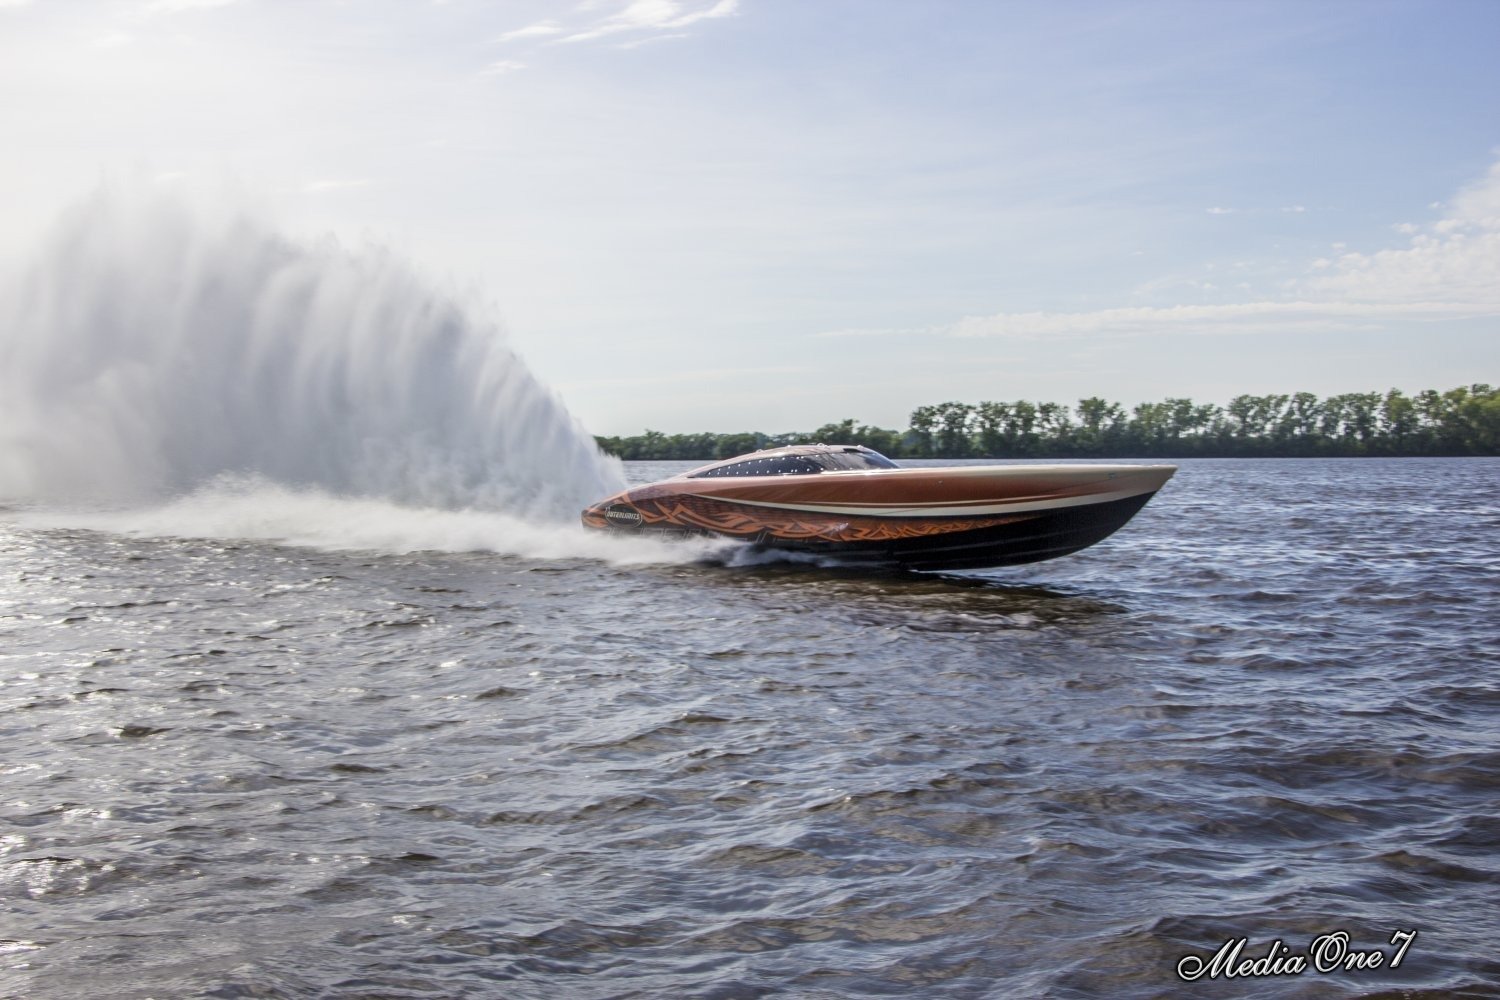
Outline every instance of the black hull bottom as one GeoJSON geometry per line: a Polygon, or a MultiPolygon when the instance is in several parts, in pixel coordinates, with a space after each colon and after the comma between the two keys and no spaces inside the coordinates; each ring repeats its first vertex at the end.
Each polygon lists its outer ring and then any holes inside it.
{"type": "MultiPolygon", "coordinates": [[[[1146,493],[1133,497],[1042,512],[1008,524],[894,541],[857,543],[763,538],[751,543],[762,551],[800,552],[827,557],[848,565],[915,570],[956,570],[1027,564],[1071,554],[1101,541],[1123,526],[1155,495],[1146,493]]],[[[664,528],[644,530],[640,533],[681,537],[704,532],[664,528]]]]}
{"type": "Polygon", "coordinates": [[[1025,520],[998,526],[893,542],[859,544],[770,540],[758,543],[759,548],[808,552],[828,556],[844,563],[918,570],[954,570],[1027,564],[1071,554],[1103,540],[1128,522],[1153,496],[1154,492],[1123,499],[1044,512],[1025,520]]]}

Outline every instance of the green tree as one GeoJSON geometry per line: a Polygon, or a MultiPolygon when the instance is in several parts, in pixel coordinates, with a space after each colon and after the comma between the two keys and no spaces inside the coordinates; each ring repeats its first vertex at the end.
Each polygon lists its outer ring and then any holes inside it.
{"type": "Polygon", "coordinates": [[[1075,427],[1068,407],[1055,403],[1047,402],[1036,405],[1037,423],[1042,439],[1042,443],[1046,450],[1060,454],[1071,453],[1075,427]]]}
{"type": "Polygon", "coordinates": [[[1383,451],[1394,454],[1406,454],[1414,447],[1419,429],[1419,415],[1415,403],[1398,390],[1393,388],[1387,392],[1381,404],[1379,433],[1384,440],[1383,451]]]}
{"type": "Polygon", "coordinates": [[[1011,403],[981,402],[977,408],[974,419],[976,434],[978,455],[985,457],[1000,457],[1014,451],[1014,444],[1008,437],[1007,428],[1012,409],[1011,403]]]}
{"type": "Polygon", "coordinates": [[[813,431],[810,437],[817,442],[831,444],[853,444],[856,436],[855,419],[846,419],[838,423],[826,424],[813,431]]]}
{"type": "Polygon", "coordinates": [[[1310,454],[1316,449],[1322,415],[1322,409],[1318,396],[1305,391],[1292,394],[1279,419],[1275,434],[1277,441],[1297,454],[1310,454]]]}
{"type": "Polygon", "coordinates": [[[891,457],[900,457],[902,453],[902,435],[897,431],[869,425],[862,425],[856,429],[854,442],[891,457]]]}
{"type": "Polygon", "coordinates": [[[1077,409],[1080,425],[1076,433],[1077,449],[1086,454],[1101,454],[1106,452],[1119,441],[1125,421],[1125,414],[1120,405],[1097,397],[1090,397],[1079,401],[1077,409]]]}
{"type": "Polygon", "coordinates": [[[762,447],[764,436],[756,433],[734,433],[719,435],[714,448],[713,457],[717,459],[725,459],[755,451],[762,447]]]}
{"type": "Polygon", "coordinates": [[[827,424],[810,433],[665,434],[649,429],[637,436],[595,438],[599,448],[626,459],[709,459],[730,457],[760,448],[810,441],[863,445],[895,457],[963,457],[977,453],[987,456],[1142,455],[1368,455],[1383,454],[1500,455],[1500,392],[1489,384],[1477,383],[1444,391],[1424,390],[1409,398],[1400,391],[1340,394],[1321,400],[1311,393],[1236,396],[1225,408],[1178,397],[1137,404],[1128,415],[1120,405],[1095,396],[1080,400],[1075,410],[1055,403],[985,401],[977,406],[955,401],[916,408],[905,432],[858,424],[853,419],[827,424]]]}
{"type": "Polygon", "coordinates": [[[970,424],[974,411],[973,405],[957,402],[947,402],[936,406],[937,436],[937,453],[942,457],[956,458],[967,457],[972,453],[970,442],[970,424]]]}
{"type": "Polygon", "coordinates": [[[919,407],[911,413],[909,422],[910,426],[908,437],[909,443],[909,453],[919,457],[932,457],[934,450],[935,434],[938,424],[938,415],[936,406],[927,405],[919,407]]]}
{"type": "Polygon", "coordinates": [[[1035,456],[1041,451],[1041,443],[1037,428],[1039,416],[1037,405],[1031,401],[1020,400],[1012,403],[1005,424],[1005,434],[1017,454],[1023,456],[1035,456]]]}
{"type": "Polygon", "coordinates": [[[1143,455],[1160,455],[1166,451],[1172,430],[1171,409],[1167,402],[1148,402],[1138,404],[1133,408],[1128,427],[1128,439],[1132,449],[1143,455]]]}

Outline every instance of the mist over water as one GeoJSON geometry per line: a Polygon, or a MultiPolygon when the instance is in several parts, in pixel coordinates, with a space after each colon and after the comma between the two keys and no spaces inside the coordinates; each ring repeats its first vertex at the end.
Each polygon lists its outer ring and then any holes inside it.
{"type": "Polygon", "coordinates": [[[333,238],[293,240],[245,208],[203,204],[148,184],[104,187],[65,213],[24,274],[11,279],[0,303],[0,499],[31,505],[109,507],[117,523],[123,507],[150,514],[117,526],[152,531],[153,519],[173,518],[191,533],[257,535],[253,511],[281,537],[339,544],[340,537],[403,549],[428,543],[435,519],[475,548],[515,549],[518,535],[573,521],[580,506],[623,485],[620,463],[601,454],[558,397],[534,377],[484,310],[432,284],[393,252],[375,247],[349,248],[333,238]],[[402,539],[403,521],[420,537],[402,539]]]}

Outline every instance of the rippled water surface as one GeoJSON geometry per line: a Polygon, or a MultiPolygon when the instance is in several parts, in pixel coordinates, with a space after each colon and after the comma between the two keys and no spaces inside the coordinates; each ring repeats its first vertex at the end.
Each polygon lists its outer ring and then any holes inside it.
{"type": "MultiPolygon", "coordinates": [[[[1500,996],[1500,460],[1192,461],[1127,528],[1100,546],[1055,562],[965,576],[868,576],[828,567],[568,556],[306,547],[255,538],[179,538],[61,521],[15,507],[0,516],[0,995],[15,997],[807,997],[1500,996]],[[1241,959],[1308,954],[1314,938],[1344,930],[1350,953],[1383,952],[1381,968],[1181,981],[1178,962],[1245,937],[1241,959]],[[1393,933],[1418,932],[1395,969],[1393,933]]],[[[627,471],[644,481],[681,466],[642,463],[627,471]]]]}

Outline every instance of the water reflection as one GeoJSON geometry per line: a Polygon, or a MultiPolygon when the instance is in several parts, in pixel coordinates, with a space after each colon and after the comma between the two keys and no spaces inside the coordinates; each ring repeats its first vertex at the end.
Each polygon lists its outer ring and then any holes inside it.
{"type": "MultiPolygon", "coordinates": [[[[689,566],[665,569],[668,576],[744,602],[801,605],[830,615],[830,628],[842,620],[869,625],[936,630],[957,629],[965,631],[1090,624],[1104,618],[1129,614],[1132,609],[1117,599],[1078,590],[978,576],[777,563],[751,567],[689,566]]],[[[661,570],[643,569],[635,572],[650,577],[661,570]]]]}

